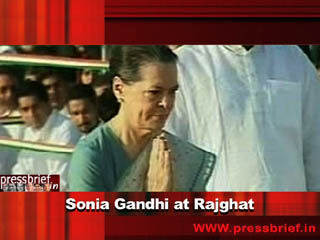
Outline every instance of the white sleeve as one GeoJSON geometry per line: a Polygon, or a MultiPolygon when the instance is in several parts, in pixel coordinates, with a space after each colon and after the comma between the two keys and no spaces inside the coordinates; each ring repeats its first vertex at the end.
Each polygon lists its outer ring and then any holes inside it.
{"type": "MultiPolygon", "coordinates": [[[[5,146],[0,145],[0,174],[10,174],[11,172],[12,167],[16,162],[16,154],[14,153],[18,153],[13,149],[10,149],[5,146]]],[[[0,137],[2,138],[6,138],[10,139],[10,137],[5,128],[0,124],[0,137]]]]}
{"type": "Polygon", "coordinates": [[[64,123],[56,134],[54,138],[55,138],[56,143],[63,145],[76,145],[81,135],[79,132],[71,123],[64,123]]]}
{"type": "Polygon", "coordinates": [[[165,129],[169,132],[180,137],[181,138],[186,140],[190,138],[189,133],[190,132],[187,105],[185,97],[185,93],[186,89],[184,87],[184,79],[182,79],[185,74],[184,73],[183,67],[181,63],[179,67],[178,65],[178,75],[179,89],[176,95],[175,103],[174,107],[166,124],[166,125],[165,129]]]}
{"type": "Polygon", "coordinates": [[[303,144],[303,156],[305,167],[305,171],[308,191],[320,191],[320,106],[320,82],[317,74],[315,69],[309,61],[306,61],[306,75],[303,90],[303,110],[302,114],[303,144]]]}
{"type": "Polygon", "coordinates": [[[28,174],[31,172],[28,172],[27,168],[25,166],[24,160],[25,160],[20,154],[20,157],[17,158],[17,162],[12,168],[11,173],[14,174],[20,175],[21,174],[28,174]]]}
{"type": "MultiPolygon", "coordinates": [[[[217,126],[220,122],[214,120],[220,116],[216,112],[219,110],[213,105],[216,101],[214,79],[213,80],[214,71],[211,62],[211,50],[210,46],[193,45],[191,46],[185,46],[177,51],[179,59],[178,70],[178,77],[179,89],[176,98],[175,105],[167,123],[166,130],[182,139],[210,152],[215,152],[212,146],[214,147],[212,135],[210,132],[214,127],[212,122],[216,122],[217,126]],[[206,128],[209,123],[210,125],[210,129],[206,128]]],[[[218,135],[217,139],[220,139],[218,135]]]]}

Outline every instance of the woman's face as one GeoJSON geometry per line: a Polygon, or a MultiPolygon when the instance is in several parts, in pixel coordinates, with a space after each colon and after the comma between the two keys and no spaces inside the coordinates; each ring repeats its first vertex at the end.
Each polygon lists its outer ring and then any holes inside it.
{"type": "Polygon", "coordinates": [[[140,130],[155,131],[162,129],[174,105],[175,95],[178,88],[177,77],[177,69],[176,64],[170,63],[149,63],[140,67],[139,76],[139,81],[129,84],[123,84],[122,92],[119,97],[122,98],[121,107],[126,116],[130,121],[130,125],[135,128],[140,130]]]}

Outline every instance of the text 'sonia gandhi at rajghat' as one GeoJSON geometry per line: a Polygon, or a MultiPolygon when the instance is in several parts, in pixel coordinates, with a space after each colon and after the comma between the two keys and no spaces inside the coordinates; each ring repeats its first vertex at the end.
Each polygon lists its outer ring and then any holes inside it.
{"type": "MultiPolygon", "coordinates": [[[[247,201],[236,201],[231,198],[227,200],[220,200],[217,198],[213,201],[207,201],[201,198],[195,198],[193,201],[193,209],[201,211],[212,211],[215,213],[227,213],[231,211],[254,211],[254,200],[250,199],[247,201]]],[[[142,201],[128,201],[123,198],[117,198],[114,202],[114,208],[117,210],[144,210],[169,210],[169,202],[168,198],[161,200],[158,198],[151,198],[150,200],[142,201]]],[[[110,210],[110,202],[105,200],[101,201],[97,197],[95,201],[78,201],[73,198],[68,198],[66,201],[66,209],[70,211],[78,210],[79,211],[106,211],[110,210]]],[[[175,201],[173,208],[175,210],[189,210],[190,208],[189,201],[190,200],[186,199],[182,201],[175,201]],[[176,207],[179,205],[184,206],[182,207],[176,207]],[[179,202],[180,204],[176,204],[179,202]]]]}

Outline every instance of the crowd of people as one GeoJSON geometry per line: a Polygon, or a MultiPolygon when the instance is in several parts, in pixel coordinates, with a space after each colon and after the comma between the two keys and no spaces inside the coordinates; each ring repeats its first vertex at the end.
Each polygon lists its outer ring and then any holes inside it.
{"type": "MultiPolygon", "coordinates": [[[[25,141],[44,144],[63,146],[75,146],[80,139],[85,137],[97,126],[113,117],[117,112],[115,107],[111,107],[117,104],[116,100],[111,93],[111,81],[107,71],[93,70],[89,68],[77,70],[54,67],[46,67],[38,66],[28,67],[27,59],[24,67],[14,65],[0,64],[0,137],[18,140],[22,143],[25,141]],[[102,103],[107,100],[107,104],[102,103]]],[[[60,174],[61,189],[66,191],[68,170],[70,158],[63,160],[55,155],[49,153],[45,154],[40,154],[30,151],[15,150],[9,149],[1,145],[0,174],[60,174]]],[[[17,53],[11,47],[4,53],[17,53]]],[[[46,48],[45,54],[53,53],[52,48],[46,48]]],[[[37,50],[29,53],[41,55],[37,50]]]]}
{"type": "MultiPolygon", "coordinates": [[[[49,154],[34,154],[29,151],[21,151],[16,155],[3,149],[1,157],[0,170],[2,174],[60,174],[60,190],[81,191],[320,191],[320,112],[317,108],[320,98],[320,84],[316,69],[307,56],[309,48],[302,49],[297,46],[252,45],[158,46],[128,46],[108,47],[108,71],[97,71],[87,68],[79,71],[54,68],[4,66],[0,70],[0,136],[27,141],[64,146],[75,146],[73,154],[63,161],[49,154]],[[9,126],[20,118],[23,123],[18,130],[9,126]]],[[[32,53],[57,55],[62,52],[70,57],[99,58],[98,51],[79,46],[73,46],[70,51],[61,50],[62,46],[53,50],[49,47],[38,47],[32,53]]],[[[9,47],[2,50],[7,53],[29,52],[22,47],[9,47]]]]}

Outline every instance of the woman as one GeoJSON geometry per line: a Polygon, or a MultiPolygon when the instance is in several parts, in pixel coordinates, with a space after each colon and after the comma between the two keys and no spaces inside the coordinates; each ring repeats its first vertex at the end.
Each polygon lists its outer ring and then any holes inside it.
{"type": "Polygon", "coordinates": [[[115,46],[111,51],[110,68],[113,78],[113,91],[120,105],[118,114],[103,126],[99,127],[84,140],[78,144],[72,158],[70,173],[70,190],[75,191],[204,191],[207,179],[212,170],[215,158],[214,156],[195,147],[162,130],[174,104],[175,93],[178,88],[177,77],[176,55],[166,46],[115,46]]]}

